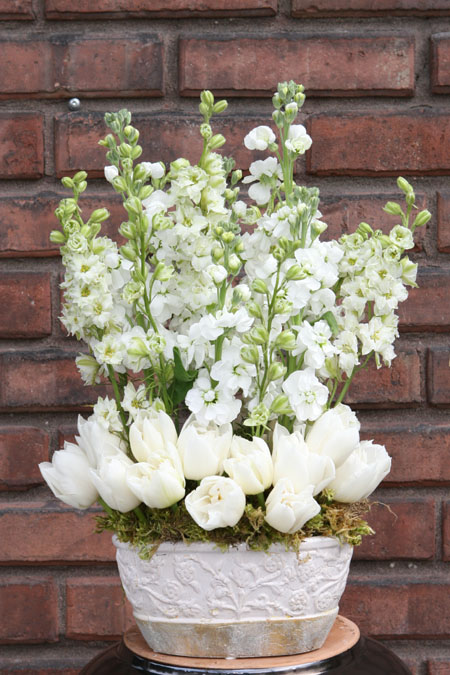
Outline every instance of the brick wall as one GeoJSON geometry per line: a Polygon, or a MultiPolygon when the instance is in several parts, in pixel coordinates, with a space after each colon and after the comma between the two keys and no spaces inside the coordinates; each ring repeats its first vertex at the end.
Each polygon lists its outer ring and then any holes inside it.
{"type": "Polygon", "coordinates": [[[63,191],[57,177],[85,168],[92,179],[85,204],[109,206],[115,227],[121,222],[120,206],[102,179],[103,153],[95,143],[104,133],[103,112],[129,106],[143,135],[146,161],[169,160],[182,153],[195,160],[200,145],[195,127],[198,93],[205,87],[230,99],[229,111],[221,118],[228,137],[227,154],[235,154],[239,167],[248,168],[249,155],[242,147],[242,136],[256,123],[266,123],[271,110],[270,96],[278,80],[291,78],[305,85],[308,96],[303,112],[315,141],[305,163],[299,165],[300,181],[320,186],[324,213],[333,235],[353,230],[362,219],[381,227],[392,220],[379,209],[388,199],[396,198],[395,175],[404,174],[413,184],[422,204],[435,214],[425,233],[420,232],[414,256],[421,264],[420,283],[401,311],[401,336],[392,369],[361,374],[351,394],[351,404],[360,410],[365,436],[385,443],[393,457],[393,470],[376,496],[393,510],[376,505],[370,520],[379,533],[357,550],[341,610],[367,633],[384,641],[406,661],[415,675],[442,675],[450,670],[448,582],[444,562],[450,560],[450,508],[446,488],[449,484],[450,398],[449,338],[450,226],[450,5],[448,0],[291,0],[206,0],[77,0],[0,0],[0,449],[0,671],[6,675],[33,674],[73,675],[103,646],[120,635],[131,619],[119,585],[109,536],[93,536],[93,514],[73,511],[52,499],[36,468],[73,432],[77,413],[92,401],[92,393],[82,386],[72,360],[78,345],[65,337],[58,321],[60,266],[57,249],[47,239],[55,223],[52,213],[63,191]],[[82,111],[69,113],[67,103],[72,95],[82,99],[82,111]]]}

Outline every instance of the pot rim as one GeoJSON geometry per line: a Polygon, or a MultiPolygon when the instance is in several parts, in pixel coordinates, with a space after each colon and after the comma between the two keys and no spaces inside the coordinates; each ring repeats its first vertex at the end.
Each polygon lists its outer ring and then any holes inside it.
{"type": "MultiPolygon", "coordinates": [[[[163,542],[157,547],[157,552],[169,553],[190,552],[199,552],[203,553],[212,552],[226,552],[229,554],[245,551],[250,551],[245,542],[229,546],[225,548],[214,542],[163,542]]],[[[312,550],[331,548],[353,548],[347,543],[340,542],[338,538],[320,535],[306,538],[300,543],[300,552],[304,552],[312,550]]],[[[296,551],[287,549],[283,543],[277,542],[272,544],[267,551],[263,550],[259,551],[255,549],[254,553],[279,553],[296,554],[296,551]]],[[[117,549],[128,550],[134,550],[138,553],[138,548],[126,542],[120,542],[115,534],[112,538],[114,544],[117,549]]]]}

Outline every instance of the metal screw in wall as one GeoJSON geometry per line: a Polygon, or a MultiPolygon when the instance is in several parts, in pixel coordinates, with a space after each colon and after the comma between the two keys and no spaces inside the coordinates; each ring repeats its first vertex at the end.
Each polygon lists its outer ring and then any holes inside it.
{"type": "Polygon", "coordinates": [[[80,99],[76,98],[71,98],[68,103],[68,107],[70,111],[79,111],[81,108],[81,103],[80,99]]]}

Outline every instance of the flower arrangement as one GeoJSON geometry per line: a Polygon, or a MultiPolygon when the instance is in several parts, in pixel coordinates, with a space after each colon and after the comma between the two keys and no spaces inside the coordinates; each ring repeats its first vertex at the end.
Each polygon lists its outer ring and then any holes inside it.
{"type": "Polygon", "coordinates": [[[226,101],[216,101],[209,90],[201,94],[203,152],[196,166],[181,157],[167,166],[140,160],[139,134],[126,110],[104,116],[111,133],[99,143],[107,149],[105,178],[122,197],[127,217],[118,230],[125,243],[121,246],[99,233],[109,211],[99,207],[84,221],[78,198],[87,187],[85,171],[61,180],[74,197],[62,200],[55,213],[62,227],[50,236],[60,244],[65,271],[62,322],[69,333],[84,341],[89,349],[75,360],[85,385],[111,384],[111,397],[99,397],[88,420],[79,416],[76,443],[68,443],[39,469],[55,496],[75,508],[86,509],[99,500],[106,513],[98,519],[99,529],[111,529],[121,540],[148,547],[165,540],[210,540],[226,544],[245,541],[254,548],[265,548],[275,540],[294,547],[306,535],[331,534],[356,545],[371,529],[363,519],[367,498],[389,471],[391,460],[383,446],[360,440],[357,416],[343,401],[355,374],[374,359],[377,367],[391,366],[398,329],[397,306],[407,298],[407,286],[415,286],[417,266],[404,253],[413,247],[413,231],[432,217],[426,210],[411,218],[416,201],[412,186],[402,177],[397,182],[406,199],[406,208],[389,201],[384,209],[399,221],[387,235],[363,222],[354,233],[332,241],[320,240],[326,226],[319,210],[319,190],[294,183],[294,163],[313,143],[304,126],[294,122],[305,99],[303,86],[282,82],[273,97],[275,133],[268,125],[252,129],[243,140],[247,149],[269,153],[266,158],[253,162],[245,178],[231,160],[215,152],[226,140],[211,130],[211,118],[227,109],[226,101]],[[248,188],[249,205],[238,197],[240,179],[248,188]]]}

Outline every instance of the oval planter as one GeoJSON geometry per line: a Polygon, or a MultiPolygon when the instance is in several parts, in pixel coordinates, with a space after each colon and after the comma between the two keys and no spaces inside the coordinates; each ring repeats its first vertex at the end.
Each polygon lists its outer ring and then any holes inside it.
{"type": "Polygon", "coordinates": [[[353,548],[333,538],[313,537],[302,542],[299,553],[288,551],[280,544],[273,545],[267,553],[247,549],[245,544],[223,550],[212,543],[162,543],[149,561],[141,560],[137,549],[113,538],[117,551],[117,562],[122,583],[138,626],[151,649],[156,652],[178,655],[216,658],[270,656],[304,653],[322,647],[338,613],[338,604],[345,587],[353,548]]]}

